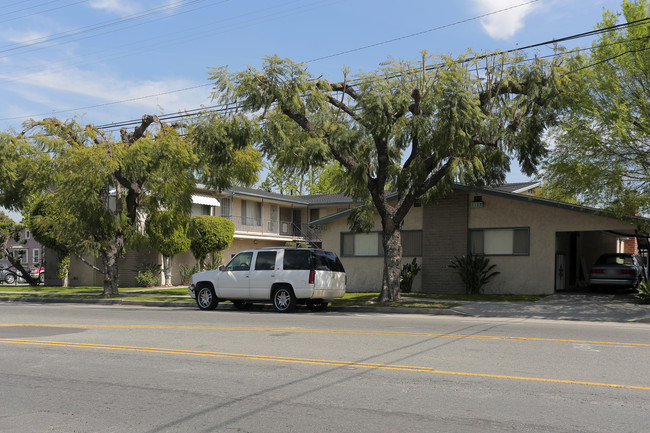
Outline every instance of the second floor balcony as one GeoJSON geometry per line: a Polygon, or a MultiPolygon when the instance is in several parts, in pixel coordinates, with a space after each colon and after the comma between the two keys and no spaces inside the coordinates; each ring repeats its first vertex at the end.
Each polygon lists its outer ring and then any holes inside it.
{"type": "Polygon", "coordinates": [[[320,228],[313,228],[306,224],[298,224],[291,221],[273,220],[234,216],[225,216],[235,224],[235,233],[244,234],[253,234],[269,236],[287,237],[297,241],[320,242],[322,232],[320,228]]]}

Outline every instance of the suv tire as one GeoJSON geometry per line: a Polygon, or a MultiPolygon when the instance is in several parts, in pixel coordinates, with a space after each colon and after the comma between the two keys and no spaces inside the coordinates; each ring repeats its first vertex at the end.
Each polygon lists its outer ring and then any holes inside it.
{"type": "Polygon", "coordinates": [[[8,284],[13,284],[16,280],[16,279],[15,275],[11,274],[7,274],[5,277],[5,282],[8,284]]]}
{"type": "Polygon", "coordinates": [[[214,310],[217,306],[219,302],[214,291],[212,287],[205,285],[200,287],[199,286],[196,296],[196,300],[198,307],[202,310],[214,310]]]}
{"type": "Polygon", "coordinates": [[[291,312],[296,308],[297,301],[292,289],[290,287],[282,286],[274,291],[272,297],[273,305],[276,311],[283,313],[287,313],[291,312]]]}

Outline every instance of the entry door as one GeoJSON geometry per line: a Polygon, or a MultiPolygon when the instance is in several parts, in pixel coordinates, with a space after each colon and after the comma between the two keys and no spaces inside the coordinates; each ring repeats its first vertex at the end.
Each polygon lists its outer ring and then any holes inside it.
{"type": "Polygon", "coordinates": [[[293,236],[300,237],[302,236],[301,226],[301,222],[302,218],[301,211],[300,209],[294,209],[292,213],[292,220],[294,228],[293,229],[293,236]]]}
{"type": "Polygon", "coordinates": [[[270,299],[270,290],[276,279],[276,273],[280,270],[276,267],[277,251],[258,251],[256,255],[254,266],[250,274],[250,295],[251,299],[263,300],[270,299]]]}
{"type": "Polygon", "coordinates": [[[248,299],[250,290],[250,272],[253,252],[243,252],[238,254],[225,266],[224,270],[220,272],[217,282],[217,286],[216,290],[218,298],[233,299],[248,299]]]}

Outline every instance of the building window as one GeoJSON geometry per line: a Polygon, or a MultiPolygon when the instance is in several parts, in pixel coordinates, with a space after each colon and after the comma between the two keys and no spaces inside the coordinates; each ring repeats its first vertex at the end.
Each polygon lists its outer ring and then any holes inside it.
{"type": "Polygon", "coordinates": [[[221,198],[220,201],[221,217],[229,218],[232,217],[232,199],[230,198],[221,198]]]}
{"type": "MultiPolygon", "coordinates": [[[[383,256],[384,252],[382,244],[382,232],[371,232],[369,233],[342,233],[341,238],[341,255],[349,257],[376,257],[383,256]]],[[[401,232],[402,256],[422,256],[422,230],[407,230],[401,232]]]]}
{"type": "Polygon", "coordinates": [[[320,217],[320,209],[316,208],[314,209],[310,209],[309,214],[310,216],[309,221],[311,222],[319,219],[320,217]]]}
{"type": "Polygon", "coordinates": [[[32,251],[32,263],[37,264],[39,264],[41,260],[40,259],[40,249],[36,248],[35,247],[32,251]]]}
{"type": "Polygon", "coordinates": [[[507,228],[505,229],[492,229],[470,230],[470,250],[473,254],[496,255],[529,255],[530,235],[530,228],[507,228]]]}
{"type": "Polygon", "coordinates": [[[24,233],[24,238],[26,239],[30,239],[31,237],[31,232],[29,230],[25,230],[24,233]]]}
{"type": "Polygon", "coordinates": [[[242,214],[242,219],[243,225],[252,226],[261,226],[261,213],[262,211],[260,202],[255,202],[247,200],[241,200],[242,214]]]}
{"type": "Polygon", "coordinates": [[[13,254],[14,258],[19,258],[21,264],[27,264],[28,262],[28,250],[26,249],[18,249],[14,248],[13,250],[13,254]]]}

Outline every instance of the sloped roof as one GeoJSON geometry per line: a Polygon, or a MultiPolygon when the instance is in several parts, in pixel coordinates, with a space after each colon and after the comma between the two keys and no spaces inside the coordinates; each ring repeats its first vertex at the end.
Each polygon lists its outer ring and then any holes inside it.
{"type": "MultiPolygon", "coordinates": [[[[507,184],[497,187],[476,188],[472,189],[465,185],[455,184],[453,189],[488,195],[492,195],[514,200],[522,201],[578,212],[611,218],[615,218],[601,209],[589,207],[542,198],[527,194],[521,193],[537,186],[532,186],[534,182],[529,183],[511,184],[507,184]]],[[[351,209],[331,215],[311,222],[310,225],[322,225],[340,218],[346,217],[351,213],[352,209],[351,209]]],[[[638,220],[650,222],[650,219],[642,217],[630,217],[628,221],[638,220]]]]}

